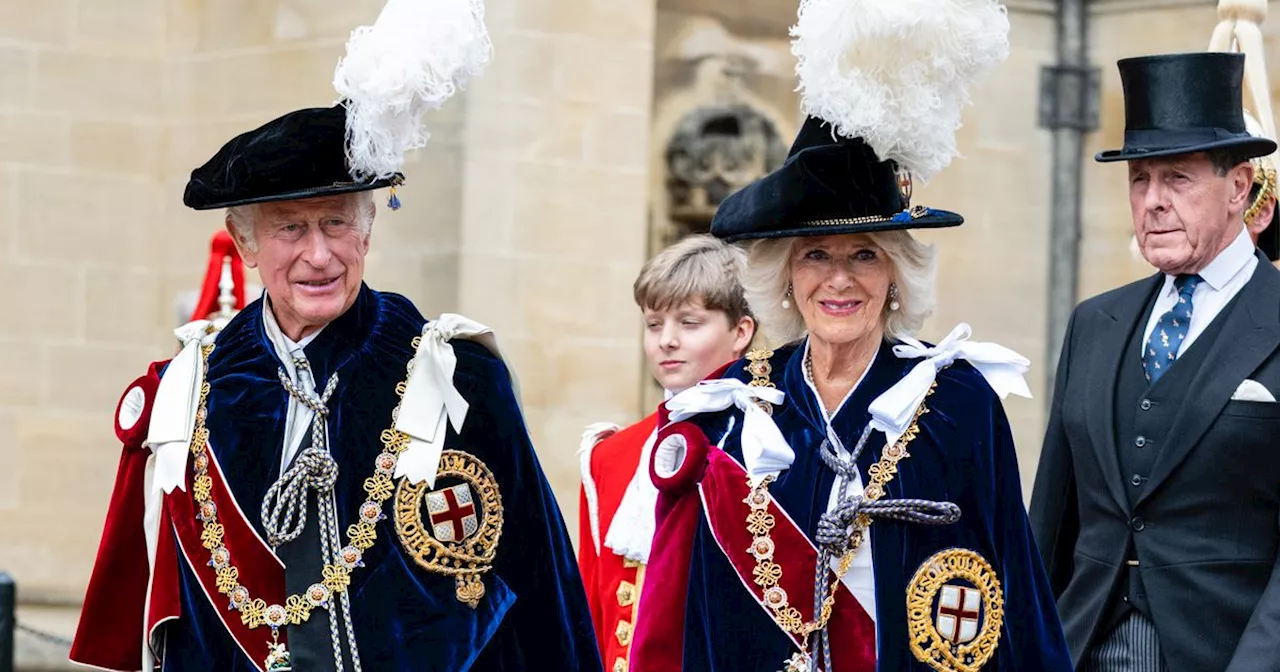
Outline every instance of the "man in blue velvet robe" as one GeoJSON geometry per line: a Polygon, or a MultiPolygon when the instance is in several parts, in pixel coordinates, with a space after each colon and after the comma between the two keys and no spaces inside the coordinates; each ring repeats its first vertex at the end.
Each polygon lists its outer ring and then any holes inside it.
{"type": "Polygon", "coordinates": [[[446,671],[601,670],[590,617],[564,523],[531,445],[510,376],[486,328],[455,315],[429,323],[405,297],[371,290],[361,281],[374,212],[371,189],[395,185],[401,178],[358,180],[348,170],[344,148],[344,107],[294,111],[234,139],[193,174],[183,201],[195,209],[227,208],[227,225],[247,265],[258,269],[267,292],[219,331],[199,321],[179,330],[184,350],[170,362],[157,363],[127,390],[118,413],[117,432],[126,446],[72,659],[101,669],[188,672],[349,669],[446,671]]]}

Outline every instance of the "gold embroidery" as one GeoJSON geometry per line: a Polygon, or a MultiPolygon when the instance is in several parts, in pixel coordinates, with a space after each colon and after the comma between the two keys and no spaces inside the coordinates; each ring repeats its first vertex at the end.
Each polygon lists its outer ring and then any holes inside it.
{"type": "MultiPolygon", "coordinates": [[[[777,387],[771,380],[772,367],[770,361],[774,353],[772,350],[758,349],[747,352],[746,358],[749,362],[745,370],[754,377],[748,385],[758,387],[777,387]]],[[[754,402],[763,410],[771,415],[773,411],[772,403],[758,399],[754,402]]]]}
{"type": "Polygon", "coordinates": [[[909,645],[915,657],[940,672],[977,672],[990,660],[997,646],[1003,622],[1003,595],[1000,583],[992,567],[982,556],[970,550],[953,548],[938,552],[923,562],[908,585],[907,600],[909,645]],[[950,634],[945,636],[938,627],[943,623],[950,634]],[[966,630],[965,622],[973,625],[971,633],[966,630]],[[981,608],[976,603],[979,595],[981,608]]]}
{"type": "Polygon", "coordinates": [[[251,629],[259,627],[265,623],[264,614],[267,605],[263,599],[259,598],[248,601],[240,607],[242,621],[245,626],[251,629]]]}
{"type": "Polygon", "coordinates": [[[613,672],[628,672],[627,659],[622,657],[617,657],[614,662],[612,668],[613,672]]]}
{"type": "Polygon", "coordinates": [[[767,535],[775,525],[775,520],[773,515],[763,510],[751,511],[747,518],[748,531],[752,533],[754,537],[763,537],[767,535]]]}
{"type": "Polygon", "coordinates": [[[1259,185],[1259,191],[1249,207],[1244,214],[1243,218],[1246,223],[1251,223],[1266,202],[1275,195],[1277,179],[1275,169],[1260,163],[1262,161],[1269,161],[1269,159],[1255,160],[1255,165],[1258,169],[1255,175],[1254,183],[1259,185]]]}
{"type": "MultiPolygon", "coordinates": [[[[267,605],[262,598],[253,599],[247,588],[240,584],[238,568],[231,563],[231,551],[224,546],[224,528],[217,520],[217,510],[211,498],[212,480],[208,472],[209,461],[206,455],[209,433],[205,425],[210,384],[206,379],[202,384],[190,451],[193,457],[194,476],[192,492],[198,519],[202,521],[201,538],[202,546],[209,551],[217,575],[216,586],[220,593],[230,598],[230,609],[238,609],[243,624],[251,629],[270,624],[273,629],[286,623],[296,625],[308,620],[312,608],[327,605],[329,597],[325,590],[335,594],[345,591],[350,583],[350,568],[341,564],[330,564],[323,568],[323,584],[313,584],[304,595],[288,595],[284,605],[267,605]],[[267,614],[283,617],[278,621],[267,622],[267,614]]],[[[385,451],[375,459],[375,475],[365,480],[365,489],[370,495],[359,510],[363,521],[347,528],[349,544],[361,552],[376,543],[376,529],[374,525],[380,517],[382,504],[392,493],[394,487],[387,473],[393,472],[396,458],[408,445],[408,436],[389,428],[381,433],[385,451]]],[[[216,346],[202,346],[202,354],[207,368],[208,359],[216,346]]],[[[402,397],[407,384],[403,381],[396,385],[397,394],[402,397]]],[[[400,410],[398,403],[392,414],[393,423],[400,410]]],[[[413,346],[416,351],[419,339],[415,338],[413,346]]]]}
{"type": "Polygon", "coordinates": [[[235,567],[224,566],[216,570],[217,579],[216,584],[219,591],[224,594],[239,584],[238,579],[238,569],[235,567]]]}
{"type": "MultiPolygon", "coordinates": [[[[754,582],[761,587],[766,589],[771,588],[777,585],[782,575],[782,568],[774,562],[765,560],[767,561],[758,562],[753,570],[754,582]]],[[[785,598],[781,601],[785,604],[785,598]]]]}
{"type": "Polygon", "coordinates": [[[221,525],[217,523],[208,523],[202,528],[201,537],[203,547],[209,550],[212,550],[222,545],[223,535],[223,529],[221,525]]]}
{"type": "Polygon", "coordinates": [[[426,481],[413,484],[402,478],[397,486],[394,507],[395,528],[402,545],[418,565],[429,571],[455,577],[457,599],[475,609],[486,591],[481,576],[490,570],[495,557],[504,519],[503,508],[496,480],[488,467],[471,454],[456,450],[444,450],[436,476],[457,478],[468,484],[479,500],[478,525],[476,532],[454,541],[440,541],[429,532],[433,526],[424,523],[422,515],[423,500],[428,494],[426,481]]]}
{"type": "Polygon", "coordinates": [[[376,540],[376,530],[373,525],[366,523],[352,524],[347,528],[348,537],[352,545],[362,550],[366,550],[373,545],[376,540]]]}
{"type": "Polygon", "coordinates": [[[291,623],[299,623],[308,621],[311,609],[311,605],[301,595],[291,595],[287,598],[285,607],[287,621],[291,623]]]}
{"type": "Polygon", "coordinates": [[[346,590],[350,583],[349,574],[346,568],[341,565],[327,565],[322,569],[323,584],[334,593],[340,593],[346,590]]]}
{"type": "MultiPolygon", "coordinates": [[[[810,634],[825,627],[831,615],[840,580],[848,571],[857,552],[864,540],[872,519],[862,514],[855,519],[851,530],[849,548],[840,558],[837,570],[833,573],[827,595],[813,621],[805,622],[799,610],[790,605],[787,594],[779,585],[783,571],[782,567],[771,560],[775,546],[770,533],[775,524],[774,517],[766,511],[771,498],[767,489],[774,479],[767,476],[757,484],[747,483],[751,490],[744,500],[751,510],[746,519],[748,531],[754,536],[751,547],[745,550],[757,560],[753,570],[754,582],[764,589],[763,602],[773,613],[774,620],[786,631],[795,635],[802,643],[802,651],[807,653],[807,639],[810,634]]],[[[909,427],[895,444],[885,446],[878,461],[867,470],[870,482],[863,492],[865,500],[874,501],[883,497],[886,486],[897,472],[897,462],[909,456],[907,447],[919,434],[919,420],[928,411],[923,401],[916,410],[909,427]]],[[[765,376],[770,372],[767,361],[747,355],[752,362],[748,369],[756,378],[750,383],[754,386],[773,385],[765,376]]],[[[935,382],[926,396],[931,395],[936,387],[935,382]]]]}

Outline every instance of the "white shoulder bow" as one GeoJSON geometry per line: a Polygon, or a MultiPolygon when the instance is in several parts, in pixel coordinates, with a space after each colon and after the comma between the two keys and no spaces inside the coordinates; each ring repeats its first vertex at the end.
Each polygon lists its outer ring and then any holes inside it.
{"type": "Polygon", "coordinates": [[[751,482],[757,483],[766,476],[788,468],[794,460],[794,453],[769,414],[758,405],[756,401],[764,401],[777,406],[784,401],[785,394],[776,388],[748,385],[740,380],[731,378],[704,381],[675,395],[666,402],[670,421],[677,422],[705,412],[716,412],[735,406],[743,412],[742,441],[743,458],[751,482]]]}
{"type": "Polygon", "coordinates": [[[394,474],[396,478],[404,476],[412,483],[427,482],[428,487],[434,487],[435,476],[444,447],[444,440],[449,424],[460,433],[470,405],[452,384],[458,360],[450,341],[458,338],[475,341],[483,345],[501,359],[495,336],[488,327],[460,315],[447,313],[424,325],[394,429],[409,435],[409,447],[399,456],[394,474]]]}
{"type": "Polygon", "coordinates": [[[186,468],[204,374],[204,359],[201,347],[214,343],[217,333],[210,321],[196,320],[176,329],[173,333],[183,345],[181,350],[167,366],[158,387],[148,430],[146,444],[155,454],[155,468],[152,488],[161,490],[167,494],[177,488],[185,491],[186,468]]]}
{"type": "Polygon", "coordinates": [[[968,341],[972,331],[968,324],[962,322],[952,330],[950,334],[935,346],[929,347],[912,338],[903,338],[903,343],[894,346],[893,351],[897,357],[906,359],[923,357],[904,378],[874,400],[869,406],[872,428],[884,432],[889,446],[896,442],[908,428],[917,410],[933,385],[939,371],[960,359],[968,361],[1003,400],[1011,393],[1028,398],[1032,396],[1023,376],[1029,368],[1029,361],[1018,353],[997,344],[968,341]]]}

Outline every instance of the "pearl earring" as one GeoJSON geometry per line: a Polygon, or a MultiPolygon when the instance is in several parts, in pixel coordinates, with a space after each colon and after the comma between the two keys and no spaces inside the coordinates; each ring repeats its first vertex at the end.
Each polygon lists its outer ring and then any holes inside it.
{"type": "Polygon", "coordinates": [[[900,309],[900,303],[897,301],[898,291],[896,284],[891,284],[889,288],[889,297],[890,301],[889,306],[890,311],[896,311],[900,309]]]}
{"type": "Polygon", "coordinates": [[[784,309],[791,309],[791,303],[790,299],[793,295],[792,291],[792,287],[790,283],[789,283],[787,291],[781,303],[781,307],[784,309]]]}

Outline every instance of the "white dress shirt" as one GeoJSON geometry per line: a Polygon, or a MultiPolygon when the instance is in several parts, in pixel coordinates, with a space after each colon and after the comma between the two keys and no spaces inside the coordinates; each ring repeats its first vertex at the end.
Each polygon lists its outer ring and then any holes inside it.
{"type": "MultiPolygon", "coordinates": [[[[316,338],[323,329],[319,329],[296,342],[284,335],[274,315],[269,297],[266,297],[262,311],[265,330],[291,382],[309,395],[318,396],[311,372],[306,369],[299,371],[294,362],[294,357],[306,360],[304,348],[316,338]]],[[[290,393],[284,433],[284,444],[279,473],[283,473],[291,462],[303,439],[311,429],[314,412],[310,407],[300,403],[290,393]]]]}
{"type": "MultiPolygon", "coordinates": [[[[849,571],[842,577],[842,581],[874,622],[877,618],[870,530],[866,530],[861,546],[855,554],[849,571]]],[[[838,415],[854,392],[861,385],[867,374],[874,365],[878,354],[878,349],[861,376],[838,406],[834,412],[828,413],[807,367],[804,367],[804,378],[824,416],[824,422],[828,440],[841,458],[848,459],[851,453],[844,445],[831,426],[831,420],[838,415]]],[[[863,494],[864,485],[859,471],[856,467],[847,490],[847,496],[851,497],[863,494]]],[[[838,504],[837,500],[842,484],[842,477],[837,476],[830,491],[827,511],[833,510],[838,504]]],[[[838,571],[839,557],[833,557],[830,564],[833,571],[838,571]]],[[[807,362],[809,355],[809,343],[806,339],[804,356],[807,362]]],[[[864,451],[873,447],[867,446],[864,451]]],[[[869,438],[868,443],[875,439],[869,438]]]]}
{"type": "MultiPolygon", "coordinates": [[[[1254,245],[1246,229],[1242,226],[1237,237],[1198,274],[1203,280],[1196,288],[1192,296],[1192,312],[1187,334],[1180,344],[1178,354],[1179,358],[1248,281],[1252,276],[1258,264],[1254,245]]],[[[1174,284],[1175,276],[1166,274],[1165,280],[1147,322],[1139,352],[1143,350],[1160,318],[1174,307],[1178,299],[1178,292],[1174,284]]]]}

